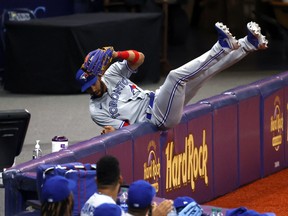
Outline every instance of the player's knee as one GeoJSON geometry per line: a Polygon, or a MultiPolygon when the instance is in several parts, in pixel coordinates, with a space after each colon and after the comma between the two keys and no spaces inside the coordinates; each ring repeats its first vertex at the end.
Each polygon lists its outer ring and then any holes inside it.
{"type": "Polygon", "coordinates": [[[177,118],[174,118],[170,120],[165,122],[164,124],[164,128],[162,129],[168,130],[166,129],[170,129],[174,127],[178,124],[180,123],[181,119],[181,117],[177,118]]]}
{"type": "Polygon", "coordinates": [[[181,79],[181,75],[180,77],[179,74],[178,75],[176,70],[171,70],[168,74],[166,80],[170,82],[171,83],[177,83],[178,85],[185,86],[186,82],[186,81],[181,79]]]}

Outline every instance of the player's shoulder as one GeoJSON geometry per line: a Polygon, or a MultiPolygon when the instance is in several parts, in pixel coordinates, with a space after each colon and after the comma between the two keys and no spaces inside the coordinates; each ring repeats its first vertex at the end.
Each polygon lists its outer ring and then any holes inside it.
{"type": "Polygon", "coordinates": [[[111,203],[115,204],[115,201],[109,196],[102,194],[95,193],[90,196],[90,197],[86,202],[83,207],[81,211],[81,216],[91,215],[91,214],[96,207],[104,203],[111,203]]]}
{"type": "Polygon", "coordinates": [[[109,196],[102,194],[95,193],[93,196],[94,196],[94,205],[97,206],[98,206],[104,203],[110,203],[115,204],[115,201],[109,196]]]}

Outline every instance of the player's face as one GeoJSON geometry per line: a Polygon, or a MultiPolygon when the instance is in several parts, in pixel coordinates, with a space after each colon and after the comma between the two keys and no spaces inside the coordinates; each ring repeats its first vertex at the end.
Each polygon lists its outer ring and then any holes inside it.
{"type": "Polygon", "coordinates": [[[102,97],[102,96],[106,91],[107,89],[105,85],[101,80],[101,77],[99,76],[96,82],[88,89],[87,88],[87,92],[91,95],[95,97],[102,97]]]}

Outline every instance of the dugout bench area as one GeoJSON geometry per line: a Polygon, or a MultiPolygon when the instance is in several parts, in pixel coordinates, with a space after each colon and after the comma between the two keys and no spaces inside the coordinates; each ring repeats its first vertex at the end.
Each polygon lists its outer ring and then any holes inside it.
{"type": "Polygon", "coordinates": [[[27,206],[27,200],[37,199],[36,168],[44,164],[61,164],[74,162],[89,163],[95,163],[102,155],[111,154],[118,158],[124,180],[128,184],[137,179],[143,179],[149,181],[156,188],[157,196],[174,199],[178,196],[189,196],[194,198],[199,204],[207,202],[232,191],[244,185],[265,177],[286,168],[288,164],[287,128],[288,122],[288,71],[277,75],[245,85],[237,87],[185,107],[184,113],[181,121],[175,128],[165,131],[160,131],[154,126],[148,123],[136,124],[118,130],[110,134],[102,135],[71,145],[67,149],[52,153],[35,160],[28,161],[10,168],[3,173],[3,178],[5,190],[5,216],[13,215],[24,210],[27,206]]]}

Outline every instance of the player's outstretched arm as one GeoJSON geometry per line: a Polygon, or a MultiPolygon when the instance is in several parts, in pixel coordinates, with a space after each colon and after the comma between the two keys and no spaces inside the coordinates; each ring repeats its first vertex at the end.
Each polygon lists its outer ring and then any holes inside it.
{"type": "Polygon", "coordinates": [[[127,60],[129,66],[132,70],[136,70],[139,66],[143,64],[145,57],[143,53],[135,50],[126,50],[124,51],[114,51],[112,55],[114,59],[115,58],[123,59],[127,60]]]}

